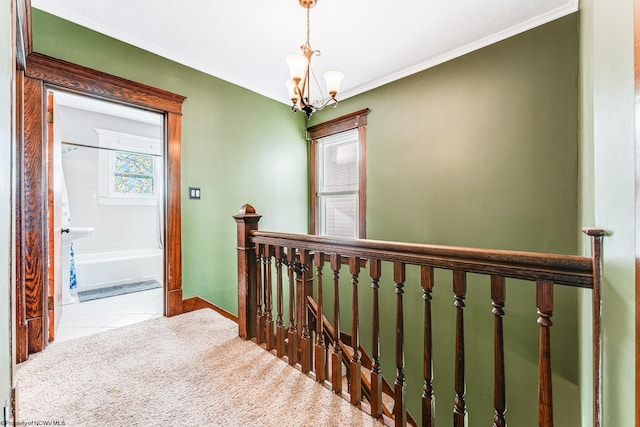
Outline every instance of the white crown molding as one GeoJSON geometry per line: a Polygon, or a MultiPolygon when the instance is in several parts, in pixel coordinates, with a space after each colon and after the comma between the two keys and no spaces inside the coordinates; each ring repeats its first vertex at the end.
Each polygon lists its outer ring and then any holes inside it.
{"type": "Polygon", "coordinates": [[[495,43],[558,19],[578,11],[578,4],[579,0],[569,0],[567,5],[553,10],[500,32],[460,47],[444,54],[388,75],[369,83],[340,93],[339,99],[342,100],[358,95],[425,70],[483,48],[495,43]]]}

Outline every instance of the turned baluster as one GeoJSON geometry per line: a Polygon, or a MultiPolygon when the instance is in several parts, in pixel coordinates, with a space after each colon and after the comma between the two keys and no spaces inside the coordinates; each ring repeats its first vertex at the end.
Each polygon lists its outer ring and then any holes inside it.
{"type": "Polygon", "coordinates": [[[404,369],[404,322],[403,303],[404,285],[406,278],[406,267],[404,263],[394,262],[394,276],[396,299],[396,342],[395,351],[396,373],[394,388],[395,401],[394,412],[394,420],[396,426],[405,426],[407,421],[406,408],[406,389],[404,369]]]}
{"type": "Polygon", "coordinates": [[[326,378],[326,352],[324,336],[323,319],[323,276],[324,254],[320,252],[316,252],[314,255],[314,264],[316,268],[317,284],[317,303],[316,326],[315,360],[315,366],[316,380],[322,384],[326,378]]]}
{"type": "Polygon", "coordinates": [[[286,330],[283,318],[283,279],[282,268],[284,262],[286,264],[285,254],[282,247],[278,246],[275,249],[277,290],[277,308],[276,331],[276,351],[277,357],[282,357],[285,353],[285,348],[286,330]]]}
{"type": "Polygon", "coordinates": [[[328,336],[325,336],[324,341],[324,348],[325,372],[324,374],[325,380],[330,382],[331,378],[330,365],[331,356],[330,353],[330,349],[331,341],[328,336]]]}
{"type": "Polygon", "coordinates": [[[301,285],[298,291],[298,297],[299,305],[298,309],[299,317],[298,321],[302,324],[300,344],[301,348],[301,371],[306,374],[311,370],[312,360],[312,344],[308,322],[309,315],[308,317],[307,301],[305,289],[308,283],[309,273],[310,269],[309,264],[310,259],[308,250],[300,250],[299,253],[300,270],[298,283],[301,285]]]}
{"type": "Polygon", "coordinates": [[[435,419],[433,395],[433,367],[432,344],[432,323],[431,308],[432,292],[434,285],[434,272],[433,267],[425,266],[421,266],[421,284],[423,292],[424,308],[424,332],[423,355],[423,374],[424,380],[422,398],[422,427],[431,427],[435,425],[435,419]]]}
{"type": "Polygon", "coordinates": [[[256,262],[257,270],[256,268],[257,276],[257,301],[256,324],[256,340],[258,344],[262,344],[264,342],[265,328],[265,314],[263,308],[263,294],[264,286],[262,274],[263,269],[261,268],[263,263],[262,261],[264,256],[264,245],[259,243],[257,253],[256,262]]]}
{"type": "Polygon", "coordinates": [[[541,280],[536,282],[536,299],[538,319],[537,322],[540,326],[539,354],[538,409],[538,425],[544,427],[553,427],[552,381],[551,358],[551,348],[550,329],[553,324],[551,320],[553,309],[553,282],[541,280]]]}
{"type": "Polygon", "coordinates": [[[294,267],[296,260],[296,250],[293,248],[288,248],[287,259],[289,291],[289,327],[287,332],[288,338],[288,361],[290,365],[295,365],[297,361],[297,353],[298,347],[297,330],[295,313],[296,311],[296,303],[295,294],[296,282],[294,276],[294,267]]]}
{"type": "Polygon", "coordinates": [[[372,359],[371,382],[371,415],[375,418],[380,418],[382,415],[382,401],[383,377],[380,362],[380,327],[379,304],[379,282],[381,275],[381,260],[370,260],[370,275],[372,282],[373,295],[372,310],[373,314],[372,327],[372,359]]]}
{"type": "Polygon", "coordinates": [[[453,282],[454,304],[456,308],[456,337],[454,385],[455,392],[454,409],[454,427],[464,427],[465,423],[466,410],[465,393],[465,357],[464,334],[464,321],[463,312],[465,305],[464,301],[466,294],[466,272],[454,269],[453,274],[453,282]]]}
{"type": "Polygon", "coordinates": [[[350,257],[349,262],[349,267],[351,276],[352,288],[352,345],[353,351],[350,363],[350,379],[349,384],[350,402],[354,405],[360,405],[362,396],[361,383],[360,374],[361,376],[361,357],[359,349],[359,312],[358,289],[360,266],[360,259],[357,257],[350,257]]]}
{"type": "Polygon", "coordinates": [[[339,275],[341,264],[341,256],[337,254],[332,254],[330,260],[333,273],[334,291],[334,320],[333,324],[334,330],[334,338],[332,358],[332,390],[337,394],[342,394],[342,352],[340,346],[341,342],[340,337],[340,325],[339,320],[340,316],[339,311],[339,275]]]}
{"type": "Polygon", "coordinates": [[[494,318],[494,406],[495,410],[493,424],[494,427],[506,427],[507,424],[505,419],[506,403],[505,366],[503,338],[503,317],[505,313],[503,309],[505,304],[506,292],[504,277],[495,275],[491,277],[491,295],[494,318]]]}
{"type": "Polygon", "coordinates": [[[265,282],[265,334],[266,350],[271,351],[274,347],[275,343],[274,330],[274,325],[272,313],[272,275],[271,260],[273,253],[273,248],[270,244],[265,247],[265,256],[263,257],[264,269],[263,277],[265,282]]]}

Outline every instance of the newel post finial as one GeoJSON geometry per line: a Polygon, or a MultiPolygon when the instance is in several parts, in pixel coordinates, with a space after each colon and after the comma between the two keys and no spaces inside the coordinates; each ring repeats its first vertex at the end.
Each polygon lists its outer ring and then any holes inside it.
{"type": "Polygon", "coordinates": [[[258,230],[258,225],[261,215],[256,214],[255,208],[249,204],[245,204],[234,217],[237,224],[237,249],[238,271],[238,333],[241,338],[246,339],[250,339],[256,336],[255,323],[250,319],[255,319],[257,310],[256,295],[257,290],[256,277],[256,257],[255,246],[251,239],[251,232],[258,230]]]}

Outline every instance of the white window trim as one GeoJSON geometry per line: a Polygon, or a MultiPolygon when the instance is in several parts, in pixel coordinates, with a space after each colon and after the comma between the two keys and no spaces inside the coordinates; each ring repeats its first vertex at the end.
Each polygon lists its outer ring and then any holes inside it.
{"type": "Polygon", "coordinates": [[[162,140],[103,129],[95,128],[98,138],[98,146],[103,149],[99,151],[99,192],[98,203],[105,205],[156,205],[160,194],[161,176],[162,140]],[[119,151],[128,152],[139,154],[154,155],[154,195],[128,195],[113,192],[115,153],[119,151]]]}

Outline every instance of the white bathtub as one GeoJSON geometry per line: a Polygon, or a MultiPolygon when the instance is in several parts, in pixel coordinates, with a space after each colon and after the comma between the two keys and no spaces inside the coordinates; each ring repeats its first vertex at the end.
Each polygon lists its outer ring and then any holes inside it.
{"type": "Polygon", "coordinates": [[[163,271],[163,249],[128,249],[114,251],[79,253],[75,253],[75,266],[77,278],[77,287],[75,291],[79,292],[117,285],[152,280],[162,283],[163,271]]]}

